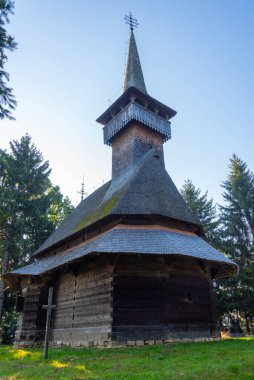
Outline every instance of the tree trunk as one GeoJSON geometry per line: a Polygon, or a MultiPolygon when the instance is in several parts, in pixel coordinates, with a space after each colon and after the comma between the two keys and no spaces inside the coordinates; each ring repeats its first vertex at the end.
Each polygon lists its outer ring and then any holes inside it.
{"type": "Polygon", "coordinates": [[[246,331],[249,336],[250,334],[250,328],[248,318],[246,314],[245,313],[245,317],[246,331]]]}
{"type": "Polygon", "coordinates": [[[6,273],[7,273],[9,262],[9,250],[6,249],[4,254],[2,266],[2,271],[0,281],[0,318],[1,318],[3,310],[4,296],[5,283],[4,282],[2,276],[6,273]]]}
{"type": "Polygon", "coordinates": [[[2,312],[4,299],[4,283],[1,277],[0,282],[0,317],[2,316],[2,312]]]}

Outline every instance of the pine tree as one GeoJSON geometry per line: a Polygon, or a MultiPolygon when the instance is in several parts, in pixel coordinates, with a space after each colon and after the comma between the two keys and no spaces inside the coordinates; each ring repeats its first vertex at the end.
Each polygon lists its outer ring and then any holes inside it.
{"type": "MultiPolygon", "coordinates": [[[[32,142],[30,135],[24,135],[19,142],[15,140],[10,143],[11,152],[7,153],[3,151],[0,152],[0,245],[0,259],[1,273],[4,274],[8,271],[21,265],[28,262],[32,254],[53,231],[56,227],[71,211],[72,207],[69,199],[62,196],[59,187],[54,187],[49,178],[51,170],[48,161],[44,161],[42,154],[37,149],[32,142]]],[[[4,296],[4,286],[3,281],[0,281],[0,315],[1,313],[4,296]]]]}
{"type": "Polygon", "coordinates": [[[13,13],[14,6],[14,2],[9,0],[0,0],[0,119],[8,118],[9,119],[14,119],[11,113],[16,107],[16,101],[12,92],[12,88],[8,87],[7,83],[9,80],[9,74],[4,70],[4,66],[7,60],[6,50],[11,51],[16,49],[17,45],[13,37],[7,34],[5,27],[8,22],[9,24],[9,15],[13,13]]]}
{"type": "Polygon", "coordinates": [[[191,180],[186,180],[183,187],[180,191],[185,201],[194,214],[200,221],[203,226],[206,240],[211,243],[217,245],[218,237],[218,220],[216,211],[216,207],[213,203],[213,199],[208,199],[207,191],[202,195],[200,189],[195,187],[191,180]]]}
{"type": "Polygon", "coordinates": [[[57,186],[53,187],[52,187],[51,193],[52,197],[52,200],[50,208],[48,214],[48,218],[50,222],[53,226],[53,229],[57,228],[65,219],[70,213],[74,208],[69,197],[63,197],[62,193],[60,192],[60,188],[57,186]]]}
{"type": "Polygon", "coordinates": [[[227,179],[222,186],[224,190],[223,197],[225,202],[225,206],[220,206],[222,230],[222,250],[239,265],[239,274],[234,278],[220,284],[223,289],[223,294],[219,301],[220,313],[236,313],[245,319],[247,332],[249,329],[249,321],[253,320],[254,314],[254,174],[248,169],[246,164],[238,156],[234,155],[230,160],[229,170],[230,169],[227,179]]]}
{"type": "MultiPolygon", "coordinates": [[[[0,151],[0,266],[1,274],[5,274],[13,261],[16,262],[17,256],[18,256],[17,249],[17,244],[18,238],[16,221],[15,216],[15,210],[14,187],[12,184],[10,173],[12,172],[12,167],[10,157],[5,151],[0,151]]],[[[0,278],[0,317],[3,305],[4,297],[4,283],[0,278]]]]}

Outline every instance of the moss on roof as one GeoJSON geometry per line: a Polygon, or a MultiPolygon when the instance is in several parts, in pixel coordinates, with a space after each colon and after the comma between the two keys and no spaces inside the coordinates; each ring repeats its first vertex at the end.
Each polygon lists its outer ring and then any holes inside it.
{"type": "Polygon", "coordinates": [[[130,167],[129,171],[125,172],[123,176],[112,182],[111,181],[105,184],[81,202],[71,214],[47,240],[42,245],[35,253],[39,253],[66,238],[76,233],[109,215],[158,215],[200,226],[200,222],[193,214],[176,188],[172,180],[165,169],[164,164],[154,156],[153,151],[146,154],[134,168],[130,167]]]}
{"type": "Polygon", "coordinates": [[[104,202],[96,209],[92,212],[87,214],[81,222],[74,228],[73,232],[77,232],[97,221],[110,214],[110,213],[117,203],[118,199],[118,195],[116,194],[115,194],[108,200],[104,202]]]}

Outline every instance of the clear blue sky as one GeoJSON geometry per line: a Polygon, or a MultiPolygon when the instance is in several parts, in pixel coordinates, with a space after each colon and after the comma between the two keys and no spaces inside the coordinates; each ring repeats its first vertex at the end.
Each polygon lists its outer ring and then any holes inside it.
{"type": "Polygon", "coordinates": [[[86,190],[90,190],[111,175],[111,149],[103,145],[102,128],[94,121],[108,106],[108,102],[116,93],[120,95],[124,77],[129,31],[123,20],[124,16],[130,9],[141,24],[135,33],[146,84],[149,94],[176,110],[178,114],[172,121],[172,140],[164,145],[167,170],[178,187],[182,186],[185,179],[189,178],[205,192],[206,188],[217,203],[222,201],[220,184],[227,176],[229,159],[234,152],[247,162],[250,169],[254,171],[254,13],[254,0],[131,0],[127,1],[117,0],[68,0],[16,0],[15,13],[7,30],[15,36],[19,46],[18,50],[9,54],[9,62],[7,67],[18,103],[15,122],[1,121],[0,130],[0,148],[7,148],[10,140],[19,138],[27,132],[32,136],[34,142],[52,166],[51,180],[76,203],[79,198],[78,191],[84,173],[86,190]]]}

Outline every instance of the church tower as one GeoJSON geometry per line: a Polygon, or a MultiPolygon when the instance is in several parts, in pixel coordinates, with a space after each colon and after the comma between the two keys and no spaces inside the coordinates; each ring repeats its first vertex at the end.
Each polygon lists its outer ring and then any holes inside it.
{"type": "Polygon", "coordinates": [[[52,235],[34,253],[34,262],[5,275],[5,281],[20,294],[19,310],[20,314],[15,342],[16,346],[40,344],[44,340],[45,324],[45,314],[41,306],[46,303],[49,286],[53,287],[55,308],[53,315],[50,339],[52,344],[79,346],[93,345],[106,347],[166,343],[183,339],[194,340],[209,340],[218,337],[216,318],[216,301],[212,284],[213,278],[233,276],[237,271],[236,264],[204,241],[204,232],[199,220],[195,217],[184,201],[167,172],[164,165],[163,145],[171,136],[171,119],[177,112],[148,95],[133,31],[136,22],[131,15],[126,18],[131,27],[128,59],[123,94],[96,120],[103,125],[104,143],[112,147],[112,179],[82,201],[72,213],[52,235]]]}
{"type": "Polygon", "coordinates": [[[176,112],[148,95],[143,75],[133,30],[133,17],[128,17],[131,24],[128,58],[126,69],[123,94],[96,120],[103,124],[104,140],[105,144],[112,146],[112,181],[116,180],[127,170],[135,165],[149,150],[153,150],[155,155],[164,163],[163,148],[163,143],[171,138],[171,129],[170,120],[176,113],[176,112]]]}

